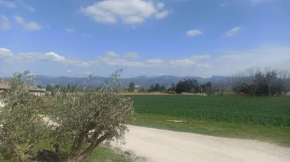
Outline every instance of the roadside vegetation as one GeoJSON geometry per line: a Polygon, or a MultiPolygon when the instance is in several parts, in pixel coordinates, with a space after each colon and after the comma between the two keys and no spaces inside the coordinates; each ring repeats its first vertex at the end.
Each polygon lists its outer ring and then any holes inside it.
{"type": "MultiPolygon", "coordinates": [[[[114,151],[109,148],[103,147],[99,147],[93,151],[84,162],[131,162],[131,160],[124,155],[122,154],[118,154],[114,152],[114,151]]],[[[1,155],[0,156],[0,161],[3,162],[10,162],[6,160],[1,155]]],[[[17,161],[16,159],[15,162],[17,161]]]]}

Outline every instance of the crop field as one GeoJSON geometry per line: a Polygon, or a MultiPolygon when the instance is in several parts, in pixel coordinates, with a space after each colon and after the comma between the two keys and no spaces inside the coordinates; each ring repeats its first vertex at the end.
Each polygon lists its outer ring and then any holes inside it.
{"type": "Polygon", "coordinates": [[[152,127],[162,129],[166,129],[175,131],[190,132],[215,136],[252,139],[264,141],[290,147],[290,99],[280,98],[275,98],[259,97],[255,98],[245,97],[203,97],[193,96],[172,95],[168,96],[130,96],[134,102],[135,113],[136,119],[133,124],[140,126],[152,127]],[[186,124],[181,124],[169,122],[167,120],[185,120],[186,124]]]}
{"type": "Polygon", "coordinates": [[[285,126],[290,127],[290,100],[283,98],[247,98],[225,97],[208,97],[186,96],[173,95],[171,96],[130,96],[134,101],[135,112],[139,113],[154,114],[170,116],[175,118],[188,119],[200,120],[205,121],[217,121],[228,122],[249,123],[262,125],[285,126]]]}

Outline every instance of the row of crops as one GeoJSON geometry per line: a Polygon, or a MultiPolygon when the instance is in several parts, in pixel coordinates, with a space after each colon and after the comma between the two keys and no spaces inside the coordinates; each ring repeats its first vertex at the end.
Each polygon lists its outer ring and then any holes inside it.
{"type": "Polygon", "coordinates": [[[263,125],[286,126],[290,126],[290,99],[280,98],[268,98],[264,97],[258,98],[249,98],[243,97],[239,98],[233,97],[205,97],[189,96],[174,95],[170,96],[130,96],[134,101],[135,112],[139,113],[154,114],[170,116],[177,118],[199,120],[221,121],[225,122],[229,122],[250,123],[263,125]]]}

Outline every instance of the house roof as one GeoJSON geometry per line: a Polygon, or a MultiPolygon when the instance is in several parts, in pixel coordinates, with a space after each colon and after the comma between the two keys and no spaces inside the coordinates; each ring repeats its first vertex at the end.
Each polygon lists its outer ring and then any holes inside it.
{"type": "Polygon", "coordinates": [[[0,80],[0,89],[10,89],[10,85],[8,81],[0,80]]]}
{"type": "MultiPolygon", "coordinates": [[[[10,89],[10,82],[9,81],[1,80],[0,81],[0,89],[10,89]]],[[[45,92],[46,90],[45,89],[37,88],[37,87],[32,85],[28,85],[30,90],[30,91],[39,92],[45,92]]]]}

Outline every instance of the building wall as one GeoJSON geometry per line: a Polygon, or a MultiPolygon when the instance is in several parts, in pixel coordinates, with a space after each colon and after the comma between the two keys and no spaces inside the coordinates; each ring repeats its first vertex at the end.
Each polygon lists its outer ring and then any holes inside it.
{"type": "Polygon", "coordinates": [[[33,92],[29,92],[32,94],[38,96],[45,96],[45,92],[41,91],[35,91],[33,92]]]}

